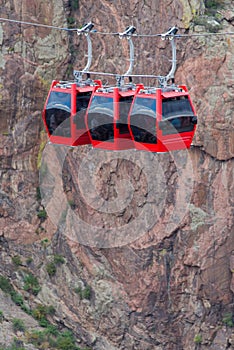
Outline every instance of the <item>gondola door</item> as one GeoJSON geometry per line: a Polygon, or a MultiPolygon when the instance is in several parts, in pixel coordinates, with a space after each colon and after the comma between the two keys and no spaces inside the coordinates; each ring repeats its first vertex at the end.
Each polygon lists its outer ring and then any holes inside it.
{"type": "Polygon", "coordinates": [[[132,89],[125,91],[121,91],[121,89],[115,86],[114,91],[114,150],[122,150],[134,148],[134,144],[131,137],[128,126],[128,116],[131,105],[133,100],[134,92],[132,89]]]}
{"type": "Polygon", "coordinates": [[[113,92],[105,92],[101,89],[93,92],[86,114],[86,125],[91,142],[92,146],[95,148],[109,149],[113,149],[114,141],[114,109],[113,92]]]}
{"type": "Polygon", "coordinates": [[[147,151],[156,152],[158,151],[158,147],[157,130],[158,130],[156,116],[156,107],[158,104],[156,100],[156,96],[155,89],[151,91],[143,90],[144,89],[136,91],[132,105],[129,113],[128,122],[131,137],[134,143],[134,148],[147,151]]]}
{"type": "Polygon", "coordinates": [[[133,143],[129,132],[127,123],[128,111],[131,105],[134,93],[133,91],[120,92],[118,86],[113,88],[103,89],[99,89],[93,93],[87,112],[86,119],[86,124],[93,147],[109,150],[118,150],[133,148],[133,143]]]}
{"type": "Polygon", "coordinates": [[[72,122],[72,145],[75,146],[83,145],[87,144],[91,144],[90,136],[86,127],[85,118],[90,99],[92,94],[97,88],[101,86],[101,81],[95,81],[96,84],[92,86],[87,86],[77,87],[75,83],[72,87],[72,110],[71,114],[72,122]]]}

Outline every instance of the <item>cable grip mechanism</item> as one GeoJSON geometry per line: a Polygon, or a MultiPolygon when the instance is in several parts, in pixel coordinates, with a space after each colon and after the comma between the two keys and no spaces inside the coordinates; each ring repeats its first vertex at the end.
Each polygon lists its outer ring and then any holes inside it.
{"type": "Polygon", "coordinates": [[[125,30],[124,32],[120,33],[119,34],[120,39],[123,39],[125,37],[129,40],[136,30],[136,28],[135,27],[131,25],[132,26],[128,26],[125,30]]]}
{"type": "Polygon", "coordinates": [[[77,29],[77,34],[79,35],[83,34],[88,35],[93,28],[94,26],[95,25],[91,22],[85,24],[84,25],[82,28],[77,29]]]}
{"type": "Polygon", "coordinates": [[[175,26],[173,26],[173,27],[169,29],[166,33],[161,34],[161,39],[164,40],[166,39],[173,40],[178,30],[179,29],[175,26]]]}

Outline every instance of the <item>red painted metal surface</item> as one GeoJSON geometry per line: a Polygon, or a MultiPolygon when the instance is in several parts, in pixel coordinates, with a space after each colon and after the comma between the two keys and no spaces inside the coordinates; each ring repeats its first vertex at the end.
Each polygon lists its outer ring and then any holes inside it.
{"type": "Polygon", "coordinates": [[[133,98],[135,91],[131,89],[122,90],[118,87],[113,87],[115,88],[101,89],[94,91],[86,114],[86,124],[91,142],[94,148],[99,148],[109,150],[121,150],[133,148],[134,146],[128,127],[127,120],[128,114],[133,98]]]}
{"type": "MultiPolygon", "coordinates": [[[[187,89],[185,86],[180,86],[174,91],[162,91],[162,89],[156,89],[153,93],[149,93],[145,90],[136,91],[131,109],[129,114],[128,121],[129,128],[132,139],[134,142],[134,147],[139,150],[143,150],[153,152],[167,152],[175,150],[190,148],[196,128],[196,117],[195,110],[187,89]],[[145,139],[142,135],[144,131],[143,128],[144,123],[143,122],[144,118],[149,118],[144,111],[138,113],[142,113],[142,120],[139,121],[139,114],[137,121],[138,125],[136,125],[136,118],[133,118],[138,114],[134,113],[134,106],[138,100],[139,105],[141,105],[140,99],[151,100],[155,100],[156,107],[154,111],[147,112],[151,115],[151,122],[155,123],[155,129],[151,134],[157,138],[155,140],[152,136],[150,141],[145,139]],[[171,110],[171,116],[167,117],[163,108],[163,103],[175,103],[176,110],[171,110]],[[178,109],[186,103],[187,110],[180,112],[178,109]],[[173,123],[180,123],[180,126],[174,126],[173,123]]],[[[152,128],[147,131],[152,131],[152,128]]]]}
{"type": "Polygon", "coordinates": [[[95,85],[85,85],[79,86],[75,83],[53,81],[43,111],[43,119],[47,133],[52,143],[73,146],[78,146],[91,143],[94,148],[110,150],[121,150],[133,148],[153,152],[165,152],[189,148],[192,142],[196,128],[196,113],[186,86],[169,87],[165,89],[153,88],[145,89],[142,84],[135,87],[124,87],[102,88],[100,81],[95,81],[95,85]]]}
{"type": "Polygon", "coordinates": [[[85,119],[85,114],[92,92],[96,89],[101,86],[101,82],[98,80],[94,82],[94,85],[78,85],[74,82],[62,82],[54,80],[51,85],[48,96],[46,100],[42,114],[42,116],[46,131],[51,143],[60,144],[71,146],[77,146],[86,144],[90,144],[90,139],[86,128],[85,119]]]}

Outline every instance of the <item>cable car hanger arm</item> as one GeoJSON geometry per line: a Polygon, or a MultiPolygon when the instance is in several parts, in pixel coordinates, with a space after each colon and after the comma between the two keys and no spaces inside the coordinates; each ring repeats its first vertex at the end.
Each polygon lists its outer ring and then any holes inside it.
{"type": "Polygon", "coordinates": [[[116,77],[118,85],[122,86],[124,83],[124,77],[127,76],[129,77],[129,81],[131,82],[131,78],[130,74],[132,73],[134,62],[134,45],[132,41],[132,36],[136,30],[136,28],[135,27],[131,25],[126,28],[124,32],[120,33],[119,34],[120,39],[125,38],[127,38],[129,45],[130,52],[129,53],[130,56],[129,61],[130,63],[128,69],[125,74],[117,76],[116,77]]]}
{"type": "Polygon", "coordinates": [[[171,59],[172,64],[171,69],[167,75],[163,77],[160,77],[159,82],[162,87],[165,87],[168,83],[169,80],[172,80],[172,83],[174,83],[174,76],[176,69],[176,65],[177,61],[176,56],[176,50],[175,37],[178,30],[179,29],[175,26],[171,28],[166,32],[167,33],[161,34],[161,39],[164,40],[166,39],[170,41],[171,42],[172,54],[172,61],[171,59]]]}
{"type": "Polygon", "coordinates": [[[88,78],[89,78],[89,74],[88,72],[92,62],[92,43],[90,37],[90,33],[94,26],[95,25],[91,22],[90,22],[86,24],[81,28],[76,30],[78,35],[85,34],[88,45],[88,53],[87,55],[88,59],[85,67],[82,71],[78,71],[74,70],[73,72],[75,79],[79,82],[81,82],[83,73],[86,73],[88,78]]]}
{"type": "MultiPolygon", "coordinates": [[[[134,59],[134,46],[132,40],[132,36],[136,30],[136,28],[132,26],[128,26],[125,31],[119,34],[120,39],[127,38],[129,43],[130,53],[130,60],[129,58],[130,63],[127,71],[123,74],[118,74],[103,72],[93,72],[88,70],[91,63],[90,59],[83,71],[74,71],[74,76],[80,78],[83,73],[100,75],[107,76],[112,76],[116,77],[117,83],[120,86],[124,85],[124,78],[128,76],[131,83],[131,77],[153,78],[157,79],[161,87],[165,87],[168,85],[168,81],[171,80],[174,85],[174,76],[176,69],[176,49],[175,40],[176,34],[178,30],[175,26],[171,28],[165,33],[161,34],[162,41],[168,39],[171,43],[172,51],[172,66],[169,72],[166,76],[155,75],[151,75],[131,74],[133,69],[134,59]]],[[[84,32],[85,29],[82,28],[80,31],[84,32]]],[[[92,58],[91,54],[90,55],[92,58]]]]}

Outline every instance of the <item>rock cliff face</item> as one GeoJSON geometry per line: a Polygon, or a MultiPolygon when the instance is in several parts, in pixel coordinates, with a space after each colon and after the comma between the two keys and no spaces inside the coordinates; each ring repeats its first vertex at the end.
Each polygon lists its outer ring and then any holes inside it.
{"type": "MultiPolygon", "coordinates": [[[[107,350],[122,349],[186,350],[199,349],[225,350],[234,348],[234,288],[233,161],[234,145],[233,124],[234,102],[234,37],[230,36],[195,37],[177,40],[178,62],[176,81],[187,84],[194,102],[199,121],[193,147],[187,152],[178,152],[174,154],[135,155],[131,153],[114,155],[102,153],[94,154],[89,146],[67,152],[64,156],[61,185],[54,197],[60,206],[60,217],[57,210],[45,212],[39,189],[39,170],[42,177],[41,159],[48,162],[47,179],[55,184],[60,183],[55,170],[55,155],[59,160],[65,150],[51,150],[42,126],[41,112],[51,80],[71,78],[72,68],[82,68],[85,64],[84,49],[87,45],[75,33],[0,21],[0,262],[0,347],[7,348],[17,337],[18,345],[27,349],[57,348],[62,349],[75,349],[74,338],[81,349],[107,350]],[[58,344],[60,337],[53,335],[54,345],[46,332],[53,323],[60,332],[70,328],[74,336],[66,347],[58,344]],[[94,166],[95,188],[87,186],[85,164],[94,166]],[[23,319],[26,330],[16,330],[14,318],[23,319]],[[107,245],[95,244],[103,233],[107,245]],[[78,226],[78,237],[72,234],[72,224],[78,226]],[[36,330],[45,336],[39,341],[35,335],[36,330]],[[74,213],[79,223],[73,219],[74,213]]],[[[94,2],[89,0],[55,1],[0,0],[1,17],[65,27],[72,25],[76,27],[92,19],[98,31],[121,32],[130,24],[136,26],[138,33],[159,33],[176,24],[181,33],[229,32],[234,30],[234,7],[232,1],[131,1],[127,3],[120,0],[94,2]]],[[[170,47],[159,38],[134,38],[136,60],[133,73],[146,74],[165,74],[169,68],[170,47]]],[[[93,41],[93,71],[121,72],[127,68],[128,46],[127,41],[103,35],[96,35],[93,41]]]]}

